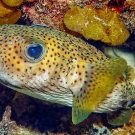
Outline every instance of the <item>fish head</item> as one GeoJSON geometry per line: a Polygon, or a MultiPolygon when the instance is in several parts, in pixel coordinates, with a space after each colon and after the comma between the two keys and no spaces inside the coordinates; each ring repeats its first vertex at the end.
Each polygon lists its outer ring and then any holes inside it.
{"type": "MultiPolygon", "coordinates": [[[[22,79],[27,77],[24,76],[30,77],[30,75],[34,75],[33,76],[38,73],[39,69],[43,71],[47,69],[43,68],[43,63],[47,63],[50,59],[48,59],[48,55],[45,55],[46,51],[46,46],[43,36],[39,37],[39,39],[35,38],[34,34],[22,31],[22,32],[17,31],[15,26],[12,28],[8,26],[4,26],[0,28],[2,32],[1,40],[0,55],[0,62],[1,60],[0,71],[1,69],[0,75],[3,81],[13,85],[17,85],[18,83],[18,87],[23,80],[26,82],[28,80],[22,79]],[[42,58],[42,62],[40,61],[42,58]]],[[[31,31],[29,32],[33,32],[35,31],[31,31]]]]}
{"type": "Polygon", "coordinates": [[[1,33],[0,42],[0,70],[1,70],[0,74],[1,82],[8,86],[14,86],[19,88],[26,87],[28,88],[33,86],[35,88],[36,82],[39,86],[43,84],[47,86],[51,83],[52,84],[61,85],[62,87],[71,89],[75,92],[80,88],[82,87],[84,82],[89,78],[88,74],[87,63],[95,61],[95,63],[99,59],[107,59],[104,55],[94,47],[90,46],[81,40],[62,32],[53,29],[45,28],[37,26],[33,26],[7,25],[2,25],[0,28],[1,33]]]}
{"type": "MultiPolygon", "coordinates": [[[[82,49],[79,45],[82,41],[64,33],[54,30],[37,26],[33,26],[7,25],[2,25],[0,28],[1,33],[0,40],[0,82],[9,87],[20,92],[33,96],[33,92],[39,96],[34,96],[34,97],[58,103],[63,99],[66,99],[61,103],[71,106],[72,104],[72,93],[71,88],[74,92],[82,86],[87,77],[84,77],[88,74],[86,64],[85,62],[89,61],[89,55],[85,53],[79,53],[83,51],[87,51],[90,49],[85,46],[82,49]],[[56,96],[60,96],[59,98],[56,96]]],[[[93,53],[96,53],[96,50],[93,46],[93,53]]],[[[102,54],[99,54],[98,57],[102,57],[102,54]]],[[[92,58],[95,59],[95,57],[92,58]]]]}
{"type": "MultiPolygon", "coordinates": [[[[55,87],[61,85],[61,87],[69,97],[70,98],[72,98],[72,93],[68,89],[68,93],[64,87],[66,84],[66,79],[62,76],[66,76],[67,72],[65,71],[70,70],[71,66],[67,66],[70,60],[69,55],[67,56],[69,52],[68,48],[64,46],[64,42],[66,44],[63,39],[59,40],[57,39],[57,35],[53,35],[54,31],[53,33],[48,27],[47,29],[42,27],[32,27],[16,25],[2,25],[0,28],[1,33],[0,40],[0,82],[9,87],[23,93],[30,95],[32,95],[32,92],[38,94],[42,94],[35,97],[38,98],[42,96],[43,97],[39,99],[44,99],[43,92],[44,94],[49,96],[45,97],[50,101],[51,99],[54,101],[52,102],[57,102],[57,100],[51,98],[53,97],[53,94],[59,92],[60,94],[60,90],[56,91],[52,94],[50,91],[56,89],[61,89],[55,87]],[[28,94],[28,93],[30,89],[31,93],[28,94]]],[[[64,104],[68,105],[67,104],[71,106],[71,100],[68,100],[69,103],[66,104],[66,101],[64,104]]]]}

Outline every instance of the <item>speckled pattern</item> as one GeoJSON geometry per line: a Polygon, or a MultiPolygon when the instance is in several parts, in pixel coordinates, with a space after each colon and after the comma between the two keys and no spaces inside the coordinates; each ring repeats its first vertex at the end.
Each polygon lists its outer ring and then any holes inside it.
{"type": "Polygon", "coordinates": [[[127,68],[127,64],[125,60],[121,58],[108,59],[102,52],[98,50],[93,46],[88,44],[82,40],[57,30],[38,26],[34,26],[8,25],[2,25],[0,28],[0,73],[1,83],[18,91],[40,99],[62,104],[69,106],[73,106],[72,113],[73,118],[72,119],[74,124],[76,124],[86,119],[91,112],[101,112],[112,111],[117,108],[121,107],[123,102],[127,102],[131,100],[134,94],[134,86],[124,78],[123,74],[126,68],[127,68]],[[24,53],[24,48],[31,43],[38,43],[42,44],[46,48],[46,52],[43,58],[38,62],[29,62],[24,53]],[[130,92],[126,91],[130,89],[130,92]]]}
{"type": "MultiPolygon", "coordinates": [[[[26,89],[28,88],[32,91],[38,91],[36,87],[40,88],[40,90],[40,91],[45,93],[48,92],[48,100],[53,99],[56,103],[57,100],[51,98],[52,94],[56,93],[54,90],[57,86],[57,93],[62,96],[67,94],[68,98],[68,104],[64,100],[64,104],[71,106],[72,102],[72,94],[70,89],[77,89],[74,87],[81,85],[79,89],[87,79],[88,74],[86,64],[86,62],[92,63],[94,60],[95,62],[101,59],[106,59],[105,55],[104,55],[94,47],[87,44],[83,41],[67,34],[59,32],[59,31],[41,27],[33,27],[12,25],[6,26],[8,25],[3,25],[0,29],[2,32],[1,40],[0,44],[2,44],[2,50],[1,57],[4,63],[2,67],[3,76],[8,83],[14,87],[20,87],[26,89]],[[46,49],[46,54],[40,62],[36,63],[32,63],[28,62],[24,57],[23,50],[25,46],[34,41],[40,42],[45,45],[46,49]],[[45,86],[47,90],[41,89],[41,85],[45,86]],[[39,81],[42,83],[38,86],[39,81]],[[87,72],[81,72],[85,70],[87,72]],[[66,91],[65,88],[69,88],[66,91]],[[9,78],[9,80],[6,79],[9,78]],[[3,38],[4,35],[4,40],[3,38]],[[66,80],[65,78],[66,75],[66,80]]],[[[58,101],[59,104],[62,101],[58,101]]],[[[55,98],[55,95],[52,96],[55,98]]]]}

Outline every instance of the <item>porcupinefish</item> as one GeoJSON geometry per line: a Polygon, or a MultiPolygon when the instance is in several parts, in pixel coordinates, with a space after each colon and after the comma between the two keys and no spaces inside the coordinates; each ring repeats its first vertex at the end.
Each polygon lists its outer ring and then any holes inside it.
{"type": "Polygon", "coordinates": [[[115,111],[119,108],[128,108],[129,103],[133,100],[135,93],[135,89],[130,79],[129,74],[132,68],[128,66],[126,61],[122,58],[107,58],[102,52],[98,50],[93,46],[87,43],[80,39],[60,31],[53,29],[43,27],[35,26],[9,25],[1,25],[0,28],[0,83],[1,83],[17,91],[31,96],[39,99],[62,104],[68,106],[72,106],[72,120],[74,124],[78,124],[84,120],[93,112],[106,112],[106,113],[110,112],[115,111]]]}

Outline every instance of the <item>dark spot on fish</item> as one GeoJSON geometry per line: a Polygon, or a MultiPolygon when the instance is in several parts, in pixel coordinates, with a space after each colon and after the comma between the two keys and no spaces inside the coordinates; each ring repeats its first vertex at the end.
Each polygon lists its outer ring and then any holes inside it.
{"type": "Polygon", "coordinates": [[[17,61],[17,64],[20,64],[20,61],[17,61]]]}
{"type": "Polygon", "coordinates": [[[13,59],[16,59],[15,55],[14,57],[13,55],[13,59]]]}
{"type": "Polygon", "coordinates": [[[79,72],[79,75],[81,75],[81,72],[79,72]]]}
{"type": "Polygon", "coordinates": [[[84,64],[82,67],[83,68],[85,68],[84,64]]]}
{"type": "Polygon", "coordinates": [[[15,51],[16,54],[18,54],[18,51],[15,51]]]}
{"type": "Polygon", "coordinates": [[[85,74],[88,74],[87,70],[86,72],[85,70],[85,74]]]}
{"type": "Polygon", "coordinates": [[[17,71],[20,71],[19,67],[18,69],[17,67],[17,71]]]}
{"type": "Polygon", "coordinates": [[[85,84],[87,84],[87,81],[84,81],[85,84]]]}
{"type": "Polygon", "coordinates": [[[74,83],[77,83],[77,80],[75,80],[74,83]]]}

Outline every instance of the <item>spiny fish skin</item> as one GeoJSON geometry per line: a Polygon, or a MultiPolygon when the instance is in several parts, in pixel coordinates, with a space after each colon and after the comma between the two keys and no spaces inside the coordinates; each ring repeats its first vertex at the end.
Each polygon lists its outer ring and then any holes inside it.
{"type": "Polygon", "coordinates": [[[76,124],[80,122],[86,118],[92,112],[101,112],[112,111],[123,105],[121,103],[130,101],[133,97],[134,90],[134,86],[129,82],[125,79],[120,79],[122,75],[127,67],[127,64],[125,60],[121,58],[112,59],[108,59],[103,53],[92,46],[79,39],[65,33],[52,29],[37,26],[33,26],[9,25],[1,25],[0,28],[0,82],[7,86],[12,88],[18,91],[40,99],[62,104],[74,107],[72,113],[73,117],[73,122],[76,124]],[[45,54],[41,60],[33,61],[29,60],[24,51],[29,44],[42,44],[45,50],[45,54]],[[131,90],[130,94],[125,90],[127,89],[131,90]],[[81,120],[76,120],[79,116],[81,120]],[[84,113],[79,113],[82,111],[84,113]]]}
{"type": "MultiPolygon", "coordinates": [[[[56,97],[58,96],[67,97],[63,95],[65,94],[69,95],[68,99],[72,98],[70,87],[74,89],[81,87],[84,82],[84,76],[85,71],[87,71],[86,67],[85,62],[89,62],[90,63],[98,61],[98,59],[106,59],[106,57],[99,51],[92,46],[88,45],[81,40],[75,38],[64,33],[59,32],[54,30],[51,30],[47,28],[39,27],[34,27],[11,25],[2,25],[0,28],[1,34],[0,39],[0,43],[1,47],[0,49],[1,67],[1,77],[3,81],[6,81],[6,83],[16,87],[30,89],[34,92],[39,91],[51,96],[56,97]],[[24,48],[33,42],[43,43],[46,49],[46,53],[44,57],[41,61],[34,63],[28,62],[24,55],[24,48]],[[86,44],[85,46],[82,44],[86,44]]],[[[72,101],[70,100],[65,100],[63,104],[67,104],[71,105],[72,101]]],[[[59,98],[56,100],[53,101],[56,102],[63,100],[59,98]]],[[[47,100],[53,100],[50,96],[47,100]]]]}

